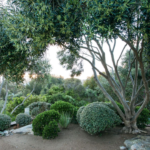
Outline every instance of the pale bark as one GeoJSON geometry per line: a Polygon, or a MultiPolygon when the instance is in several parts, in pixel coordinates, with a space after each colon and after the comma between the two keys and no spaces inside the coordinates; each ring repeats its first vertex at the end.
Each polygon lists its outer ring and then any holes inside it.
{"type": "Polygon", "coordinates": [[[17,105],[12,111],[11,114],[13,114],[16,109],[20,106],[24,104],[25,100],[29,98],[33,92],[35,87],[34,85],[33,89],[29,95],[23,100],[21,104],[17,105]]]}
{"type": "Polygon", "coordinates": [[[1,111],[2,114],[4,110],[5,110],[7,102],[8,95],[8,91],[7,82],[6,80],[6,92],[5,101],[3,107],[1,111]]]}

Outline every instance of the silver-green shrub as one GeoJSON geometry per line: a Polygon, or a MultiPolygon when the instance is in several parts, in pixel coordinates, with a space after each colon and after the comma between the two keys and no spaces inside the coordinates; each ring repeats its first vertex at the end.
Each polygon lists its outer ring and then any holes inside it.
{"type": "Polygon", "coordinates": [[[37,116],[40,112],[39,107],[36,107],[32,109],[31,114],[32,117],[37,116]]]}
{"type": "Polygon", "coordinates": [[[51,103],[50,105],[50,103],[42,102],[34,102],[28,106],[30,110],[30,113],[32,117],[36,117],[38,114],[48,110],[50,110],[51,103]]]}
{"type": "Polygon", "coordinates": [[[16,123],[20,125],[18,126],[24,126],[30,124],[32,120],[30,115],[22,113],[21,113],[17,115],[16,118],[16,123]]]}
{"type": "Polygon", "coordinates": [[[105,130],[105,129],[113,127],[118,124],[120,124],[121,120],[119,116],[111,109],[107,106],[106,105],[99,102],[95,102],[86,106],[83,110],[80,116],[80,126],[87,132],[92,135],[95,134],[100,133],[100,132],[105,130]]]}
{"type": "Polygon", "coordinates": [[[80,124],[80,116],[82,112],[85,107],[86,106],[83,106],[79,108],[77,112],[76,118],[78,123],[80,124]]]}
{"type": "Polygon", "coordinates": [[[11,122],[11,118],[7,115],[3,114],[0,114],[0,131],[2,131],[10,127],[11,122]]]}

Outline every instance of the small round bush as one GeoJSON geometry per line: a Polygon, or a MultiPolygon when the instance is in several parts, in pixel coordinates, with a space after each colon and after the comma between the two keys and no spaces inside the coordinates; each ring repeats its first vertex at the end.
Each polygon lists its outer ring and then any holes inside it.
{"type": "Polygon", "coordinates": [[[2,131],[9,128],[11,123],[11,119],[8,115],[2,114],[0,114],[0,131],[2,131]]]}
{"type": "Polygon", "coordinates": [[[41,113],[35,117],[35,118],[32,123],[34,135],[38,135],[42,136],[42,132],[43,132],[45,126],[49,124],[49,122],[55,120],[57,122],[58,122],[60,118],[60,114],[56,111],[54,110],[48,110],[50,111],[46,111],[42,113],[41,113]]]}
{"type": "Polygon", "coordinates": [[[74,108],[76,108],[71,104],[67,102],[61,101],[59,101],[55,102],[55,103],[51,105],[51,111],[52,109],[58,111],[59,113],[63,113],[62,112],[70,114],[70,116],[73,116],[74,112],[74,108]]]}
{"type": "Polygon", "coordinates": [[[32,120],[30,115],[22,113],[21,113],[17,115],[16,118],[16,123],[20,125],[18,126],[24,126],[30,124],[32,120]]]}
{"type": "Polygon", "coordinates": [[[86,106],[83,106],[79,108],[77,112],[76,119],[77,117],[77,121],[80,125],[80,116],[82,112],[85,107],[86,106]]]}
{"type": "Polygon", "coordinates": [[[94,134],[101,133],[99,132],[106,130],[104,129],[110,128],[118,124],[120,124],[121,121],[119,116],[112,110],[107,106],[98,102],[94,102],[86,106],[83,110],[80,116],[80,126],[87,132],[92,135],[94,134]]]}
{"type": "Polygon", "coordinates": [[[58,132],[61,130],[58,128],[58,124],[57,121],[53,120],[54,121],[50,121],[50,123],[44,127],[44,129],[42,135],[43,139],[53,139],[58,136],[58,132]]]}

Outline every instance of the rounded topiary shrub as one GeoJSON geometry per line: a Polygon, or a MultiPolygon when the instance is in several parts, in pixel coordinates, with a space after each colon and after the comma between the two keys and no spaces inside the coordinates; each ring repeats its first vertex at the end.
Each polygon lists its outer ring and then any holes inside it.
{"type": "Polygon", "coordinates": [[[50,111],[46,111],[42,113],[41,113],[35,117],[35,118],[32,123],[34,135],[38,135],[42,136],[43,131],[45,126],[49,124],[49,122],[55,120],[57,122],[59,121],[60,117],[60,115],[57,111],[53,110],[48,110],[50,111]]]}
{"type": "Polygon", "coordinates": [[[32,120],[30,115],[22,113],[21,113],[17,115],[16,118],[16,123],[20,125],[18,126],[24,126],[30,124],[32,120]]]}
{"type": "Polygon", "coordinates": [[[54,121],[50,121],[50,123],[44,127],[43,134],[42,132],[42,137],[45,139],[53,139],[58,136],[58,133],[60,130],[58,126],[58,125],[57,121],[53,120],[54,121]]]}
{"type": "Polygon", "coordinates": [[[51,104],[50,103],[42,102],[34,102],[27,107],[29,107],[31,116],[34,117],[38,115],[38,114],[43,112],[47,110],[51,110],[50,109],[51,104]]]}
{"type": "Polygon", "coordinates": [[[119,116],[111,109],[107,106],[98,102],[94,102],[86,106],[83,110],[80,116],[80,126],[91,135],[99,133],[102,131],[103,131],[108,128],[110,128],[118,124],[120,124],[121,121],[119,116]]]}
{"type": "Polygon", "coordinates": [[[55,103],[51,105],[51,111],[52,109],[58,111],[59,113],[63,113],[62,112],[70,114],[70,116],[73,116],[75,107],[71,104],[67,102],[61,101],[59,101],[55,102],[55,103]]]}
{"type": "Polygon", "coordinates": [[[0,131],[2,131],[10,127],[11,122],[11,118],[7,115],[3,114],[0,114],[0,131]]]}
{"type": "Polygon", "coordinates": [[[86,106],[83,106],[79,108],[77,112],[76,119],[77,117],[77,121],[80,125],[80,116],[82,112],[85,107],[86,106]]]}

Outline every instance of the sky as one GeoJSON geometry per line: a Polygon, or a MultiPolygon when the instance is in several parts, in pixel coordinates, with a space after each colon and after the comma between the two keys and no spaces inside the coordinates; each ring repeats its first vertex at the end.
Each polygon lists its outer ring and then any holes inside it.
{"type": "MultiPolygon", "coordinates": [[[[61,66],[59,61],[57,57],[57,52],[62,49],[61,48],[57,46],[49,46],[48,49],[45,54],[45,59],[46,57],[49,61],[52,67],[52,70],[49,72],[53,75],[59,76],[63,76],[65,78],[70,78],[71,71],[66,70],[66,69],[61,66]]],[[[82,79],[80,80],[84,80],[88,77],[89,77],[93,76],[93,72],[91,66],[88,62],[84,61],[83,60],[83,64],[84,72],[79,76],[74,78],[82,79]]],[[[122,41],[118,39],[116,43],[116,46],[114,54],[115,58],[116,61],[119,58],[121,51],[125,44],[122,41]]],[[[108,48],[104,43],[104,48],[106,52],[106,56],[107,64],[110,64],[108,65],[112,66],[112,63],[110,55],[108,49],[108,48]]],[[[100,68],[101,71],[104,71],[104,69],[97,61],[97,67],[100,68]]],[[[119,66],[121,62],[120,60],[119,64],[119,66]]]]}

